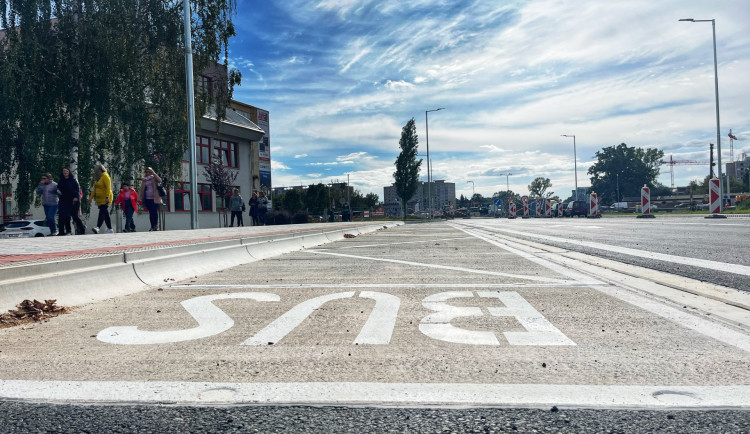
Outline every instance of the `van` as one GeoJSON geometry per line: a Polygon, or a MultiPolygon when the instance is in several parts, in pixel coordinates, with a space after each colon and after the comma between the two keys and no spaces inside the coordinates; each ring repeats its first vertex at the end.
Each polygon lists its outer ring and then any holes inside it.
{"type": "Polygon", "coordinates": [[[564,216],[569,217],[577,216],[581,216],[588,217],[589,207],[587,201],[570,201],[564,209],[564,216]]]}

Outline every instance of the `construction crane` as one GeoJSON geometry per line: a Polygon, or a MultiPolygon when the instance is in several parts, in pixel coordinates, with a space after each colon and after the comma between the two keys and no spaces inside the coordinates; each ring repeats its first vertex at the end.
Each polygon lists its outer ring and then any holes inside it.
{"type": "Polygon", "coordinates": [[[669,165],[670,170],[671,182],[671,188],[674,189],[674,165],[709,165],[710,163],[705,161],[687,160],[674,160],[671,154],[668,161],[664,160],[660,160],[659,163],[661,165],[669,165]]]}
{"type": "Polygon", "coordinates": [[[730,162],[734,162],[733,144],[735,140],[740,140],[742,139],[738,139],[735,135],[733,135],[731,128],[728,134],[730,146],[730,162]]]}

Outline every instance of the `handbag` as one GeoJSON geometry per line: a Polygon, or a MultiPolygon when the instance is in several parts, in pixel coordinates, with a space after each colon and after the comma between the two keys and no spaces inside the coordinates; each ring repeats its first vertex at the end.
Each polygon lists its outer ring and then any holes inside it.
{"type": "Polygon", "coordinates": [[[166,198],[167,194],[165,189],[160,183],[158,186],[157,184],[157,189],[158,193],[161,197],[162,198],[166,198]]]}

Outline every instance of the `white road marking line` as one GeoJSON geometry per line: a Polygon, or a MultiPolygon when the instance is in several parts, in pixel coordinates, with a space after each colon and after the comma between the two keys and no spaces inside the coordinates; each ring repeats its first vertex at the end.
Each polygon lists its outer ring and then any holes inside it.
{"type": "Polygon", "coordinates": [[[432,283],[428,284],[420,283],[347,283],[331,284],[327,283],[315,284],[224,284],[216,284],[176,285],[161,287],[165,290],[229,290],[252,289],[297,289],[320,288],[437,288],[441,289],[446,288],[518,288],[527,287],[531,288],[550,287],[588,287],[596,285],[582,284],[579,282],[570,281],[563,283],[509,283],[505,284],[493,283],[481,283],[477,284],[467,283],[432,283]]]}
{"type": "Polygon", "coordinates": [[[556,264],[545,259],[512,247],[505,242],[501,243],[486,237],[478,233],[458,227],[455,228],[459,230],[498,247],[522,257],[527,260],[536,263],[557,273],[570,278],[582,284],[588,285],[593,284],[600,284],[602,283],[590,276],[560,265],[556,264]]]}
{"type": "Polygon", "coordinates": [[[221,404],[288,404],[349,405],[490,406],[548,408],[552,406],[572,408],[685,409],[750,409],[750,386],[595,385],[523,384],[425,383],[323,382],[267,383],[192,382],[76,381],[48,381],[0,380],[0,399],[30,400],[36,402],[132,403],[221,404]]]}
{"type": "MultiPolygon", "coordinates": [[[[336,247],[337,250],[342,249],[356,249],[368,247],[375,247],[388,246],[408,244],[425,243],[427,240],[423,240],[419,241],[398,242],[392,243],[383,243],[377,244],[357,245],[336,247]]],[[[471,237],[456,237],[454,238],[446,238],[431,240],[428,242],[448,241],[468,239],[471,237]]]]}
{"type": "Polygon", "coordinates": [[[704,268],[735,274],[750,276],[750,266],[699,259],[638,250],[624,247],[618,247],[594,242],[574,240],[547,235],[542,235],[490,226],[485,226],[486,229],[539,239],[562,243],[594,248],[601,250],[609,251],[642,258],[659,260],[679,264],[704,268]]]}
{"type": "Polygon", "coordinates": [[[416,262],[391,259],[378,258],[355,255],[351,255],[324,251],[306,250],[305,253],[327,255],[384,262],[397,263],[407,265],[422,267],[442,269],[456,271],[478,274],[492,275],[527,280],[543,282],[559,282],[563,284],[564,280],[558,279],[530,276],[481,270],[433,264],[420,263],[416,262]]]}

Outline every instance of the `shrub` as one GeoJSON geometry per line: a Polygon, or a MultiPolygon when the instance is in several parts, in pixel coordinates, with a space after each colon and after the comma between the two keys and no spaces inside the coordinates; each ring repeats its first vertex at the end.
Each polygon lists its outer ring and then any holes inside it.
{"type": "Polygon", "coordinates": [[[291,224],[291,215],[285,210],[274,210],[266,214],[266,225],[282,225],[291,224]]]}
{"type": "Polygon", "coordinates": [[[292,219],[292,223],[297,224],[308,223],[309,221],[309,215],[307,211],[305,210],[300,210],[295,213],[295,214],[292,219]]]}

